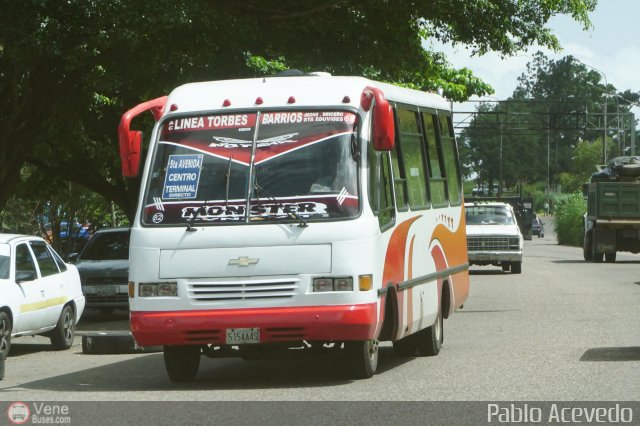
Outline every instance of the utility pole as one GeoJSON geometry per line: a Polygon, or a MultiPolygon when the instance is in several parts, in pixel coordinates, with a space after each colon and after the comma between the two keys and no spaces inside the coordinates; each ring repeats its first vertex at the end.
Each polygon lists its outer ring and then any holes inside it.
{"type": "Polygon", "coordinates": [[[607,129],[607,112],[608,90],[608,83],[606,75],[603,72],[596,68],[583,62],[575,57],[571,56],[571,59],[587,67],[592,69],[601,74],[604,79],[605,83],[604,98],[604,124],[603,145],[602,152],[603,164],[607,165],[606,164],[607,159],[606,156],[606,151],[607,129]]]}

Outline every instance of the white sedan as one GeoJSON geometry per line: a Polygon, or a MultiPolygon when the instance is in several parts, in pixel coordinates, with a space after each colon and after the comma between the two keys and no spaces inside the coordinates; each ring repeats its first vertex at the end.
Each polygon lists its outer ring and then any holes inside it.
{"type": "Polygon", "coordinates": [[[73,344],[75,326],[83,313],[85,302],[81,287],[79,274],[75,266],[65,263],[61,258],[42,238],[31,236],[0,233],[0,352],[6,357],[9,351],[12,338],[25,335],[44,335],[50,338],[53,347],[58,350],[67,349],[73,344]]]}

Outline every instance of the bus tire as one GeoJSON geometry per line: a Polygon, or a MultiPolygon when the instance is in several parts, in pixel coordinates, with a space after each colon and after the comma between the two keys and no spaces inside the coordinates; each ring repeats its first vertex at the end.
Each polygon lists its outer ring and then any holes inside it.
{"type": "Polygon", "coordinates": [[[417,343],[414,335],[410,335],[399,340],[393,342],[393,346],[395,354],[400,357],[412,357],[416,355],[417,347],[417,343]]]}
{"type": "Polygon", "coordinates": [[[185,382],[194,380],[199,368],[201,355],[201,350],[200,346],[164,346],[164,361],[166,370],[172,382],[185,382]]]}
{"type": "Polygon", "coordinates": [[[522,267],[522,263],[519,261],[517,262],[511,262],[511,273],[514,274],[520,274],[521,272],[522,267]]]}
{"type": "Polygon", "coordinates": [[[70,305],[66,305],[62,310],[56,326],[51,332],[49,336],[52,345],[55,350],[65,350],[70,348],[73,343],[75,332],[75,317],[73,309],[70,305]]]}
{"type": "Polygon", "coordinates": [[[416,335],[417,341],[417,352],[419,356],[437,356],[440,350],[443,342],[443,318],[442,309],[438,313],[435,323],[431,326],[419,331],[416,335]]]}
{"type": "Polygon", "coordinates": [[[365,341],[353,341],[345,342],[345,349],[350,370],[351,375],[356,379],[366,379],[372,377],[377,370],[378,358],[379,353],[377,340],[367,340],[365,341]]]}
{"type": "Polygon", "coordinates": [[[613,253],[605,253],[604,258],[605,256],[605,261],[608,263],[614,263],[616,260],[616,252],[611,252],[613,253]]]}
{"type": "Polygon", "coordinates": [[[502,262],[501,265],[502,271],[505,272],[509,272],[511,268],[511,264],[508,262],[502,262]]]}

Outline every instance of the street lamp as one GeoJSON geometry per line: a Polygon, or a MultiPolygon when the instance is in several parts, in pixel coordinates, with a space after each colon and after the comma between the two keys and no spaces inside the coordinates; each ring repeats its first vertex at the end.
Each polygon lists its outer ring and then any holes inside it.
{"type": "Polygon", "coordinates": [[[604,135],[602,152],[603,164],[606,164],[607,159],[606,158],[606,151],[607,129],[607,112],[608,90],[608,83],[606,75],[603,72],[596,68],[583,62],[580,60],[572,56],[570,56],[571,59],[585,66],[594,70],[602,75],[604,79],[605,83],[605,89],[604,93],[605,97],[604,104],[604,135]]]}

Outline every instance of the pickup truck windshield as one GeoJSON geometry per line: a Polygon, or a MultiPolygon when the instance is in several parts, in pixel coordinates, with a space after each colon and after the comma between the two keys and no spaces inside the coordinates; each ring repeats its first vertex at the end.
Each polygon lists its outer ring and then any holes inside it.
{"type": "Polygon", "coordinates": [[[288,111],[189,116],[165,120],[159,133],[159,139],[146,186],[143,222],[148,225],[166,225],[242,223],[260,223],[265,221],[296,220],[315,221],[355,217],[359,210],[357,170],[358,146],[354,137],[356,114],[346,111],[293,111],[288,111]]]}
{"type": "Polygon", "coordinates": [[[466,225],[508,225],[517,224],[511,210],[501,206],[474,206],[472,207],[465,207],[466,215],[466,225]]]}

